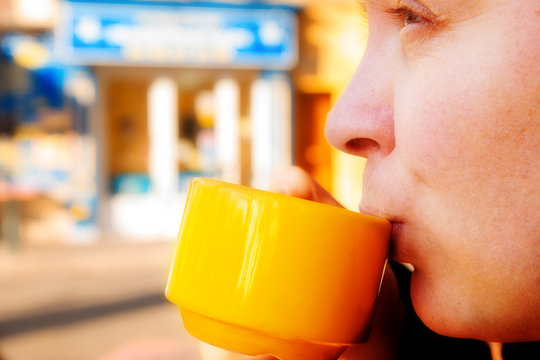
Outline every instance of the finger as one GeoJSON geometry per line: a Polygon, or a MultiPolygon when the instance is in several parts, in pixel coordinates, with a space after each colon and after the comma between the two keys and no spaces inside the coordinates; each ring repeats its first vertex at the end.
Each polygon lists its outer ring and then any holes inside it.
{"type": "Polygon", "coordinates": [[[270,181],[269,191],[281,193],[292,196],[336,206],[343,207],[340,203],[320,185],[306,172],[300,168],[295,166],[293,167],[289,167],[276,172],[272,177],[270,181]]]}

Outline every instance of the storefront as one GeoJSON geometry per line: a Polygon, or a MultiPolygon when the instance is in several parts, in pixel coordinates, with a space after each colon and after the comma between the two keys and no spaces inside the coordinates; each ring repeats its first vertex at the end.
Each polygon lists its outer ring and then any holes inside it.
{"type": "Polygon", "coordinates": [[[190,178],[204,176],[264,188],[274,169],[293,164],[300,165],[348,205],[357,201],[349,195],[357,190],[359,166],[330,149],[323,136],[325,116],[345,85],[362,52],[357,38],[343,37],[343,33],[354,34],[353,30],[343,27],[357,20],[341,21],[346,16],[354,17],[355,0],[337,0],[332,3],[306,0],[292,1],[299,8],[283,5],[284,1],[254,2],[142,1],[54,0],[46,2],[59,5],[54,27],[39,29],[40,35],[3,34],[2,39],[4,59],[1,68],[3,80],[0,95],[2,179],[0,183],[14,185],[50,202],[57,211],[47,210],[46,227],[26,226],[23,230],[31,239],[43,233],[59,241],[82,242],[100,237],[110,238],[149,239],[175,236],[190,178]],[[22,73],[38,82],[18,79],[22,73]],[[346,182],[352,169],[356,182],[346,182]]]}
{"type": "Polygon", "coordinates": [[[59,26],[56,30],[56,52],[64,63],[91,67],[95,76],[99,96],[90,113],[90,120],[97,125],[98,159],[101,189],[101,226],[117,236],[144,237],[174,236],[190,179],[196,176],[206,176],[263,188],[272,170],[293,163],[292,119],[293,109],[290,71],[297,64],[297,14],[293,8],[252,3],[246,5],[194,2],[94,1],[76,0],[63,3],[59,26]]]}

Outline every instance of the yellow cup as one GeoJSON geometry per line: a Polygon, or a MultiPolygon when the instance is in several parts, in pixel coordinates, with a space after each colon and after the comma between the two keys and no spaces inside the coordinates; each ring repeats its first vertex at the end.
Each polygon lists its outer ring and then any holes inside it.
{"type": "Polygon", "coordinates": [[[283,360],[335,359],[349,345],[367,340],[369,333],[388,251],[391,226],[388,221],[335,207],[280,194],[276,194],[208,179],[194,179],[191,185],[166,290],[166,297],[178,306],[186,329],[194,336],[215,346],[249,355],[273,355],[283,360]]]}

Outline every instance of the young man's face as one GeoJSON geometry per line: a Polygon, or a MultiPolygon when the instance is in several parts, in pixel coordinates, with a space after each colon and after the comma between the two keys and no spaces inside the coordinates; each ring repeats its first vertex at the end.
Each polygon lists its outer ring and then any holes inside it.
{"type": "Polygon", "coordinates": [[[411,294],[415,308],[422,320],[433,330],[446,335],[497,341],[540,340],[540,162],[540,0],[373,0],[366,3],[369,22],[369,39],[366,55],[345,93],[329,116],[326,132],[330,142],[340,150],[368,158],[361,211],[390,219],[395,223],[392,256],[396,260],[413,264],[415,271],[412,277],[411,294]]]}

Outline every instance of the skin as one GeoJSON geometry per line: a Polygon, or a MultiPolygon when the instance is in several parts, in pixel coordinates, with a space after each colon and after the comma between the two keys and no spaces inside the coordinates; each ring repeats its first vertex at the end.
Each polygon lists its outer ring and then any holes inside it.
{"type": "Polygon", "coordinates": [[[325,133],[331,144],[342,151],[367,158],[361,211],[394,221],[393,259],[414,265],[411,293],[415,309],[424,323],[433,330],[447,336],[506,342],[540,340],[540,236],[537,230],[540,225],[540,149],[540,1],[457,0],[393,1],[371,1],[366,4],[370,27],[367,52],[354,78],[329,117],[325,133]],[[390,14],[388,9],[400,6],[414,13],[401,10],[400,16],[390,14]]]}

